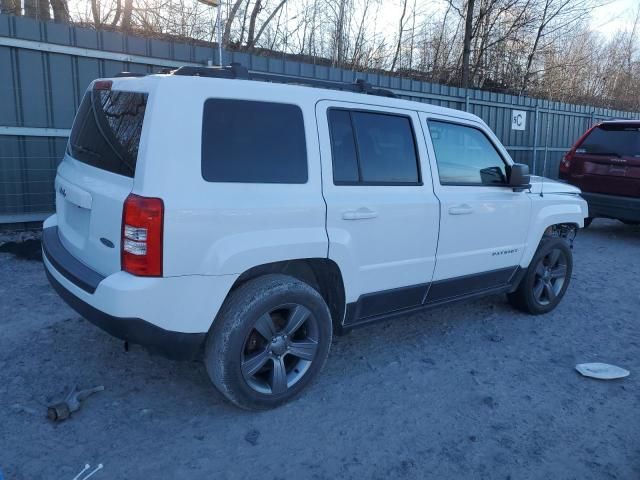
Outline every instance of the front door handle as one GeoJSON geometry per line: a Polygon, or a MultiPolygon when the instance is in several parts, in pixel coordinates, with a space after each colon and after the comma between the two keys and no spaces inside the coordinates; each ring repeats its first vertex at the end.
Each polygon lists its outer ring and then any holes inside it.
{"type": "Polygon", "coordinates": [[[467,204],[463,204],[459,205],[453,206],[449,208],[449,214],[452,215],[461,215],[472,214],[474,210],[473,207],[467,204]]]}
{"type": "Polygon", "coordinates": [[[362,207],[356,210],[352,210],[343,212],[342,217],[345,220],[354,220],[369,219],[374,218],[378,216],[377,212],[366,207],[362,207]]]}

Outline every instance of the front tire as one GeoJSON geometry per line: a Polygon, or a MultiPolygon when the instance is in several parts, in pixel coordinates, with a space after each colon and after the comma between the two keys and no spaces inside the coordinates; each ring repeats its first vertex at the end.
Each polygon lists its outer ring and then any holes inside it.
{"type": "Polygon", "coordinates": [[[555,237],[549,237],[542,240],[529,266],[525,275],[517,289],[512,293],[508,294],[508,299],[512,306],[524,312],[536,315],[550,312],[559,304],[567,289],[571,278],[573,264],[572,253],[566,242],[562,239],[555,237]]]}
{"type": "Polygon", "coordinates": [[[274,408],[297,397],[320,372],[328,356],[332,337],[332,324],[330,312],[321,295],[309,285],[289,276],[277,274],[270,274],[250,280],[231,293],[223,306],[207,339],[205,350],[205,365],[211,380],[221,393],[234,404],[244,409],[259,410],[274,408]]]}

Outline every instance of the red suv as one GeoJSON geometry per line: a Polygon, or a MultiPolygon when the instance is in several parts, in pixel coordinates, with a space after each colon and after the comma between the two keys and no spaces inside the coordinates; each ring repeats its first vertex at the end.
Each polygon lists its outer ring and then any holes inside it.
{"type": "Polygon", "coordinates": [[[602,217],[618,219],[628,224],[640,224],[640,121],[604,121],[593,126],[580,138],[562,160],[559,169],[559,177],[582,190],[582,195],[589,205],[589,218],[584,221],[587,227],[593,218],[602,217]]]}

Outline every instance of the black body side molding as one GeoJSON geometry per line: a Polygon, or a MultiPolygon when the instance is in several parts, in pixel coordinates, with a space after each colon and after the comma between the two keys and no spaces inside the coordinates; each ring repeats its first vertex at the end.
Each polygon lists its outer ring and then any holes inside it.
{"type": "Polygon", "coordinates": [[[512,292],[516,289],[527,270],[517,266],[469,275],[433,282],[429,284],[421,284],[362,295],[356,302],[347,304],[343,327],[354,327],[397,316],[412,313],[423,309],[456,301],[480,297],[491,294],[512,292]]]}

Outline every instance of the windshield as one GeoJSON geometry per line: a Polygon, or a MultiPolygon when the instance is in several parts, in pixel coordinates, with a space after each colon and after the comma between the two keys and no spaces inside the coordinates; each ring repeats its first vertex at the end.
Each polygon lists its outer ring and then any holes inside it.
{"type": "Polygon", "coordinates": [[[640,127],[632,124],[611,124],[607,125],[601,125],[593,130],[576,150],[576,153],[593,154],[636,157],[640,157],[640,127]]]}
{"type": "Polygon", "coordinates": [[[68,151],[71,156],[82,162],[101,169],[130,177],[134,176],[147,99],[147,93],[100,90],[90,90],[85,94],[75,119],[68,145],[68,151]]]}

